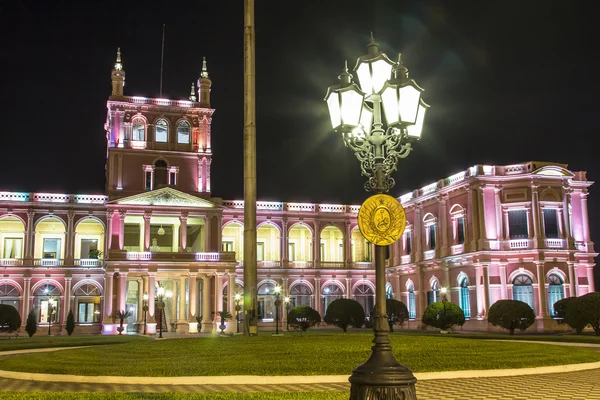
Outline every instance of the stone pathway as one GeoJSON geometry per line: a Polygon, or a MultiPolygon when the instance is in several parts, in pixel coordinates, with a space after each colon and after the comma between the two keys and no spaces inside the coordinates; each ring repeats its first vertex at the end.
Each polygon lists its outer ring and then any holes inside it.
{"type": "MultiPolygon", "coordinates": [[[[600,400],[600,369],[585,371],[552,374],[506,377],[435,380],[417,382],[417,394],[419,400],[456,400],[460,399],[477,400],[524,399],[531,400],[600,400]]],[[[239,393],[260,392],[349,391],[349,383],[332,384],[256,385],[137,385],[115,384],[57,383],[6,379],[0,378],[0,391],[61,392],[147,392],[209,393],[224,392],[235,392],[239,393]]]]}

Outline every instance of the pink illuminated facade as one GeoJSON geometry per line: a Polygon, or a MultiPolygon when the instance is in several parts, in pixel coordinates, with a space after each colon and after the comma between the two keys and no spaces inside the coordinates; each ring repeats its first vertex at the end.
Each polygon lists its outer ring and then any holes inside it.
{"type": "MultiPolygon", "coordinates": [[[[94,195],[0,192],[0,302],[17,307],[25,324],[27,314],[33,309],[40,326],[46,327],[50,318],[54,335],[63,331],[69,309],[74,312],[78,332],[116,334],[117,323],[111,316],[115,310],[131,310],[133,314],[127,321],[127,331],[154,333],[162,319],[163,328],[189,334],[216,331],[216,312],[226,309],[235,315],[234,297],[243,288],[243,201],[226,201],[212,196],[210,182],[212,109],[210,105],[210,83],[206,63],[188,101],[123,96],[125,76],[119,53],[112,75],[112,93],[107,104],[106,138],[107,142],[106,194],[94,195]],[[171,293],[161,320],[154,303],[159,286],[171,293]],[[49,315],[49,299],[56,301],[55,312],[49,315]],[[144,315],[144,293],[148,298],[148,312],[144,315]]],[[[478,165],[399,197],[407,212],[408,227],[400,240],[389,248],[387,296],[406,302],[411,315],[407,328],[421,329],[420,316],[429,302],[440,300],[440,288],[447,287],[450,301],[460,305],[468,317],[464,330],[492,330],[485,319],[490,305],[500,299],[518,299],[529,303],[538,316],[534,331],[560,330],[553,318],[552,304],[560,298],[593,292],[594,246],[590,239],[587,209],[588,182],[585,172],[572,172],[564,165],[537,161],[505,166],[478,165]]],[[[323,315],[330,302],[341,297],[357,299],[369,314],[372,308],[375,288],[371,246],[361,237],[356,221],[359,205],[258,202],[257,206],[258,312],[262,328],[274,329],[274,288],[281,285],[282,295],[291,297],[293,305],[310,305],[323,315]]]]}

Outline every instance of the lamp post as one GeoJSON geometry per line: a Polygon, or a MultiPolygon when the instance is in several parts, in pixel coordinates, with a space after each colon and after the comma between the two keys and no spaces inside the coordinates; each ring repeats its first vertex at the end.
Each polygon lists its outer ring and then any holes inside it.
{"type": "Polygon", "coordinates": [[[242,297],[241,294],[237,293],[236,295],[235,293],[235,301],[236,321],[236,333],[238,334],[240,333],[239,328],[239,313],[241,309],[240,302],[242,297]]]}
{"type": "Polygon", "coordinates": [[[289,331],[289,317],[290,301],[291,301],[290,297],[286,296],[284,299],[284,301],[286,312],[286,330],[289,331]]]}
{"type": "Polygon", "coordinates": [[[144,321],[144,325],[143,334],[146,335],[147,331],[147,312],[149,308],[148,305],[149,295],[148,293],[144,293],[143,296],[143,303],[144,321]]]}
{"type": "Polygon", "coordinates": [[[52,320],[51,318],[54,311],[54,307],[55,301],[53,298],[49,298],[48,301],[48,319],[47,317],[48,323],[48,336],[52,335],[51,334],[51,326],[52,320]]]}
{"type": "MultiPolygon", "coordinates": [[[[399,55],[397,62],[390,60],[371,36],[367,54],[358,58],[355,69],[360,85],[354,83],[346,65],[339,77],[340,83],[329,88],[325,100],[328,106],[334,131],[341,132],[345,145],[353,151],[360,162],[362,174],[368,178],[364,186],[365,190],[380,193],[389,191],[395,184],[392,174],[397,168],[398,159],[407,157],[412,149],[409,140],[420,138],[427,106],[421,98],[422,89],[408,76],[408,72],[399,55]],[[388,127],[383,130],[382,107],[388,127]]],[[[416,399],[415,378],[411,370],[399,363],[392,354],[385,305],[385,265],[386,247],[376,245],[375,256],[376,288],[376,303],[373,329],[374,337],[371,357],[355,369],[349,379],[351,383],[351,400],[401,398],[409,400],[416,399]]]]}
{"type": "Polygon", "coordinates": [[[279,335],[279,309],[281,305],[280,295],[281,293],[281,288],[280,286],[276,286],[274,290],[275,300],[276,323],[276,331],[275,335],[279,335]]]}
{"type": "Polygon", "coordinates": [[[163,286],[159,286],[156,297],[157,303],[157,308],[158,306],[160,316],[159,317],[159,338],[163,338],[162,333],[163,320],[163,316],[165,305],[165,301],[164,303],[165,298],[169,298],[173,296],[171,291],[165,291],[164,287],[163,286]]]}

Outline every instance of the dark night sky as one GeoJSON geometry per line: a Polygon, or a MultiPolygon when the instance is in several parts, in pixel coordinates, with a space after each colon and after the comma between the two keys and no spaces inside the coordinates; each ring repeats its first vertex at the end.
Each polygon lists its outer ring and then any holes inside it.
{"type": "MultiPolygon", "coordinates": [[[[412,77],[425,89],[425,101],[431,105],[423,136],[407,159],[401,161],[393,195],[400,195],[478,163],[507,164],[531,160],[546,160],[567,163],[572,170],[587,170],[589,180],[599,179],[600,167],[591,139],[597,130],[593,113],[597,92],[595,15],[585,2],[543,1],[340,1],[336,0],[274,1],[257,0],[256,10],[258,198],[264,200],[324,202],[360,204],[365,197],[358,161],[331,130],[324,97],[328,85],[336,83],[345,59],[353,66],[357,57],[365,53],[370,30],[391,59],[400,51],[412,77]]],[[[18,2],[9,6],[1,4],[3,49],[3,132],[0,137],[6,171],[0,177],[0,190],[47,191],[77,193],[103,193],[104,184],[104,140],[105,102],[110,92],[110,75],[117,46],[121,47],[126,78],[125,94],[158,97],[162,24],[166,24],[163,98],[188,99],[190,83],[199,76],[202,56],[207,56],[212,85],[213,125],[213,195],[227,199],[243,199],[243,1],[196,1],[188,2],[112,2],[106,1],[66,2],[18,2]]],[[[598,242],[600,197],[593,186],[589,203],[593,238],[598,242]]]]}

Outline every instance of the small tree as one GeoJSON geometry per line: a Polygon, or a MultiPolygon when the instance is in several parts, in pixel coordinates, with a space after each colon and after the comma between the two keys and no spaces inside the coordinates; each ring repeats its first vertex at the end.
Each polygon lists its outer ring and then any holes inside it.
{"type": "Polygon", "coordinates": [[[515,328],[523,331],[533,324],[535,321],[535,315],[531,307],[527,303],[516,300],[499,300],[490,307],[488,314],[488,322],[495,326],[498,326],[509,330],[509,335],[514,335],[515,328]]]}
{"type": "Polygon", "coordinates": [[[569,297],[560,300],[554,303],[554,309],[556,313],[557,320],[559,324],[567,323],[571,328],[575,329],[577,334],[581,334],[583,330],[588,323],[588,321],[581,307],[582,303],[578,297],[569,297]]]}
{"type": "Polygon", "coordinates": [[[30,337],[31,337],[36,333],[37,329],[37,321],[35,311],[32,309],[28,315],[26,322],[26,326],[25,329],[29,336],[30,337]]]}
{"type": "Polygon", "coordinates": [[[72,310],[69,310],[69,311],[66,322],[66,330],[69,336],[71,336],[75,328],[75,323],[73,314],[72,310]]]}
{"type": "Polygon", "coordinates": [[[124,320],[133,315],[131,311],[121,310],[119,311],[115,311],[113,315],[113,318],[118,319],[120,322],[120,326],[116,329],[119,333],[119,335],[122,335],[122,331],[124,330],[123,323],[124,325],[124,320]]]}
{"type": "Polygon", "coordinates": [[[21,319],[18,311],[13,306],[6,304],[0,304],[0,332],[12,332],[19,329],[21,325],[21,319]]]}
{"type": "Polygon", "coordinates": [[[393,325],[397,324],[401,326],[403,323],[409,319],[409,314],[408,310],[406,306],[403,302],[393,299],[386,299],[386,312],[388,316],[388,321],[390,332],[393,332],[393,325]]]}
{"type": "Polygon", "coordinates": [[[365,314],[362,305],[355,300],[340,298],[342,299],[337,299],[330,303],[323,319],[327,324],[333,325],[341,328],[345,332],[347,332],[347,327],[350,326],[357,328],[363,325],[365,318],[365,314]]]}
{"type": "Polygon", "coordinates": [[[463,310],[456,304],[449,302],[435,302],[430,304],[424,312],[422,322],[430,326],[443,330],[448,330],[454,325],[462,326],[465,322],[465,318],[463,310]]]}
{"type": "MultiPolygon", "coordinates": [[[[580,297],[579,296],[580,306],[581,310],[587,321],[593,328],[597,336],[600,336],[600,292],[592,292],[580,297]]],[[[571,310],[569,309],[567,312],[571,310]]]]}
{"type": "Polygon", "coordinates": [[[307,329],[316,325],[321,322],[321,317],[317,311],[308,306],[298,306],[290,311],[289,316],[289,326],[295,329],[299,329],[303,332],[306,332],[307,329]]]}

